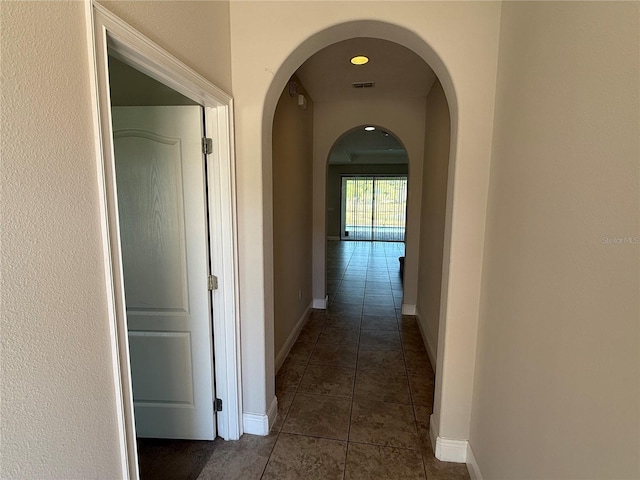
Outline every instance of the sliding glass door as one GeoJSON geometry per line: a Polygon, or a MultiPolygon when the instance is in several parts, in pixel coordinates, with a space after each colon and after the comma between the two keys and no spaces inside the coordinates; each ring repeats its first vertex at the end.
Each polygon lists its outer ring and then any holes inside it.
{"type": "Polygon", "coordinates": [[[342,192],[341,239],[346,240],[375,241],[404,241],[405,236],[406,216],[407,176],[342,176],[342,192]]]}

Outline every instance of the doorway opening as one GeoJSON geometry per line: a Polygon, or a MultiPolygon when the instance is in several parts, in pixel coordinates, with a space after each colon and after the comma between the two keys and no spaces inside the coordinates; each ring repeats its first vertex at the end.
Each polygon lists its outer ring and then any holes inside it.
{"type": "Polygon", "coordinates": [[[210,272],[206,181],[206,156],[201,148],[202,138],[206,136],[203,107],[109,54],[109,73],[119,221],[121,239],[131,375],[140,475],[140,479],[167,478],[163,473],[173,470],[170,463],[190,464],[192,471],[203,468],[207,457],[189,455],[194,440],[214,440],[217,434],[214,408],[215,390],[213,370],[212,299],[203,280],[210,272]],[[171,455],[161,454],[168,445],[172,446],[171,455]]]}
{"type": "Polygon", "coordinates": [[[201,139],[205,137],[202,106],[109,55],[109,73],[119,218],[133,392],[137,437],[164,438],[212,439],[216,435],[212,409],[213,383],[213,364],[211,299],[201,279],[209,275],[208,217],[205,184],[206,159],[201,148],[201,139]],[[137,95],[134,85],[148,93],[144,96],[137,95]]]}
{"type": "Polygon", "coordinates": [[[408,155],[401,141],[387,129],[366,124],[349,130],[337,139],[329,152],[326,178],[327,236],[329,240],[356,241],[381,241],[404,242],[406,237],[408,186],[408,155]]]}
{"type": "MultiPolygon", "coordinates": [[[[236,281],[234,170],[232,161],[231,124],[231,97],[176,60],[98,4],[93,4],[93,42],[90,46],[95,63],[99,165],[105,260],[111,316],[112,356],[117,398],[123,478],[139,478],[138,438],[203,440],[236,439],[242,434],[236,281]]],[[[157,474],[143,471],[145,478],[158,478],[157,474]]]]}
{"type": "MultiPolygon", "coordinates": [[[[310,38],[296,49],[278,72],[267,96],[263,125],[266,169],[265,184],[275,192],[277,187],[269,182],[276,155],[271,147],[276,141],[268,127],[272,123],[276,102],[288,77],[294,74],[309,93],[308,105],[314,105],[313,132],[313,186],[313,207],[309,213],[313,216],[313,307],[321,309],[340,309],[344,313],[357,315],[354,295],[364,294],[361,315],[381,313],[380,303],[365,313],[368,280],[351,278],[362,274],[364,265],[357,265],[341,247],[356,247],[359,242],[343,242],[342,175],[337,174],[338,182],[332,181],[332,157],[334,144],[347,133],[368,126],[382,125],[396,133],[406,147],[408,157],[405,174],[412,173],[407,179],[405,251],[392,254],[391,265],[396,268],[400,255],[407,257],[402,286],[401,304],[396,305],[393,291],[394,310],[383,311],[402,320],[407,316],[416,316],[414,320],[420,327],[421,343],[424,339],[424,332],[433,323],[437,341],[443,338],[444,322],[437,323],[437,318],[416,317],[417,307],[426,287],[419,275],[419,258],[425,248],[421,232],[430,230],[433,219],[426,214],[425,204],[437,203],[437,221],[443,220],[447,233],[451,223],[451,194],[445,198],[430,199],[431,192],[423,192],[424,179],[431,177],[433,166],[426,163],[425,131],[428,108],[426,99],[433,87],[442,91],[442,85],[429,65],[434,65],[442,79],[447,96],[444,102],[453,101],[452,121],[446,127],[453,126],[449,151],[441,150],[446,161],[456,158],[456,122],[455,97],[448,73],[433,50],[420,38],[382,22],[357,21],[330,28],[310,38]],[[347,60],[352,54],[375,51],[376,59],[352,71],[347,60]],[[360,281],[359,285],[348,285],[350,298],[338,298],[345,279],[360,281]],[[408,74],[406,64],[419,68],[418,75],[408,74]],[[351,37],[352,26],[357,26],[362,37],[351,37]],[[397,68],[386,68],[398,59],[405,59],[397,68]],[[291,65],[301,65],[294,73],[291,65]]],[[[440,420],[442,367],[442,347],[433,366],[437,369],[433,404],[432,441],[436,439],[440,420]]],[[[450,252],[446,247],[450,239],[445,236],[443,252],[435,254],[436,260],[444,265],[441,278],[444,290],[448,288],[447,260],[450,252]]],[[[276,274],[282,266],[266,252],[265,267],[276,274]]],[[[449,182],[437,179],[444,192],[453,187],[455,169],[448,168],[449,182]]],[[[439,305],[443,301],[441,317],[446,317],[446,293],[433,300],[439,305]]],[[[369,280],[372,287],[377,283],[374,277],[382,277],[380,264],[369,280]]],[[[265,218],[272,216],[272,206],[266,201],[265,218]]],[[[346,151],[342,158],[345,164],[353,162],[346,151]]],[[[283,320],[275,317],[272,324],[276,325],[283,320]]],[[[387,258],[387,275],[391,272],[387,258]]],[[[387,242],[384,246],[400,245],[387,242]]]]}

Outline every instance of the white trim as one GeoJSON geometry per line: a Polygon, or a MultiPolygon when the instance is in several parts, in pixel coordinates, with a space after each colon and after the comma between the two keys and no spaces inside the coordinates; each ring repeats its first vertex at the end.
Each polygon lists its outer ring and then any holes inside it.
{"type": "Polygon", "coordinates": [[[269,434],[269,422],[268,415],[263,414],[243,413],[243,427],[244,433],[248,434],[264,436],[269,434]]]}
{"type": "Polygon", "coordinates": [[[299,319],[282,347],[277,354],[275,360],[275,372],[277,373],[284,362],[291,349],[298,337],[308,318],[312,308],[312,301],[307,307],[299,319]]]}
{"type": "Polygon", "coordinates": [[[461,463],[466,463],[466,459],[468,442],[467,440],[456,440],[443,438],[438,436],[436,439],[435,457],[442,461],[461,463]]]}
{"type": "Polygon", "coordinates": [[[213,154],[207,155],[207,183],[215,188],[209,188],[208,194],[211,273],[219,278],[218,289],[212,293],[213,323],[215,362],[216,397],[223,399],[223,413],[217,415],[218,435],[226,440],[238,440],[242,434],[240,416],[242,402],[240,394],[240,360],[238,300],[237,264],[235,185],[235,167],[234,163],[231,125],[233,124],[232,110],[230,106],[206,107],[206,125],[207,135],[217,139],[213,154]]]}
{"type": "Polygon", "coordinates": [[[244,413],[243,418],[244,433],[256,435],[265,436],[270,433],[270,429],[275,423],[278,410],[278,404],[277,397],[274,397],[266,414],[244,413]]]}
{"type": "Polygon", "coordinates": [[[315,309],[319,309],[324,310],[327,308],[328,300],[328,296],[324,296],[326,297],[322,299],[318,299],[314,298],[312,302],[312,308],[315,309]]]}
{"type": "Polygon", "coordinates": [[[90,80],[92,116],[94,134],[95,156],[97,164],[97,173],[102,244],[107,305],[109,321],[109,331],[112,366],[112,372],[114,379],[116,411],[116,422],[118,434],[121,474],[122,478],[139,478],[137,448],[130,448],[131,441],[135,442],[135,431],[132,438],[128,427],[127,414],[133,406],[125,403],[125,386],[130,379],[122,377],[122,369],[119,351],[117,325],[117,301],[114,289],[113,267],[109,237],[109,215],[107,210],[106,187],[104,180],[104,158],[99,105],[100,101],[98,83],[93,5],[90,0],[85,0],[85,16],[89,63],[91,73],[90,80]]]}
{"type": "Polygon", "coordinates": [[[416,305],[408,304],[402,304],[402,308],[401,311],[402,315],[416,315],[416,305]]]}
{"type": "Polygon", "coordinates": [[[91,0],[93,4],[95,19],[100,25],[104,33],[108,33],[106,40],[108,46],[118,58],[131,65],[135,65],[136,69],[148,75],[193,100],[206,106],[219,106],[231,104],[232,97],[221,89],[211,83],[203,77],[119,18],[94,0],[91,0]]]}
{"type": "Polygon", "coordinates": [[[101,221],[105,275],[109,313],[118,425],[121,430],[119,440],[122,459],[123,478],[139,478],[130,369],[119,228],[111,122],[110,96],[108,78],[108,54],[113,53],[127,63],[204,106],[206,111],[207,127],[218,140],[217,148],[207,161],[211,169],[207,180],[213,182],[210,189],[216,197],[209,200],[218,203],[212,212],[215,222],[219,222],[211,251],[214,274],[219,277],[219,291],[214,294],[214,322],[216,356],[215,373],[218,388],[217,397],[223,400],[224,410],[217,415],[219,434],[227,439],[237,439],[242,435],[240,361],[237,267],[234,151],[233,136],[232,98],[118,18],[93,0],[87,0],[87,25],[90,62],[96,87],[93,105],[101,221]]]}
{"type": "Polygon", "coordinates": [[[467,440],[457,440],[440,437],[437,430],[433,413],[430,418],[430,428],[429,432],[431,442],[436,458],[442,461],[461,463],[466,463],[468,442],[467,440]]]}
{"type": "Polygon", "coordinates": [[[467,467],[471,480],[483,480],[483,477],[479,468],[476,458],[474,454],[470,443],[468,441],[467,448],[467,459],[466,457],[467,467]]]}
{"type": "Polygon", "coordinates": [[[437,355],[436,350],[433,345],[423,328],[421,316],[419,311],[416,306],[416,313],[415,315],[418,321],[418,326],[424,343],[426,347],[427,353],[432,367],[435,374],[437,355]]]}

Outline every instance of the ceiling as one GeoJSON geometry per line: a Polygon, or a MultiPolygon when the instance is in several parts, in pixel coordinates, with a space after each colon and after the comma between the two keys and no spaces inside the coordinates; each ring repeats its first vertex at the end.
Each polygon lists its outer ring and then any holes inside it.
{"type": "Polygon", "coordinates": [[[296,74],[314,102],[358,99],[387,98],[426,97],[436,77],[430,67],[414,52],[398,44],[385,40],[361,37],[347,40],[330,45],[312,56],[299,68],[296,74]],[[356,55],[366,55],[370,60],[366,65],[355,66],[350,63],[350,58],[356,55]],[[351,85],[355,82],[375,82],[375,87],[356,89],[351,85]]]}
{"type": "MultiPolygon", "coordinates": [[[[411,98],[426,97],[436,78],[432,69],[414,52],[398,44],[385,40],[361,37],[338,42],[318,52],[308,59],[297,71],[296,75],[314,102],[325,102],[349,100],[370,100],[382,98],[411,98]],[[371,60],[365,65],[355,66],[350,63],[350,59],[357,55],[365,55],[371,60]],[[373,82],[373,88],[354,88],[352,83],[373,82]]],[[[361,128],[349,133],[338,140],[331,151],[329,163],[407,163],[407,157],[404,148],[396,138],[380,129],[368,133],[361,128]]]]}
{"type": "Polygon", "coordinates": [[[363,127],[359,127],[343,136],[335,143],[330,152],[329,159],[329,164],[385,164],[408,163],[408,159],[404,147],[394,135],[379,128],[372,131],[366,131],[363,127]]]}

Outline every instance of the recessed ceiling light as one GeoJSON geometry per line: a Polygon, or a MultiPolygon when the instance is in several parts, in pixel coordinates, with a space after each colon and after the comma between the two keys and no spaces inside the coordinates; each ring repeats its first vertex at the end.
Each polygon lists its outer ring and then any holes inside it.
{"type": "Polygon", "coordinates": [[[364,127],[364,130],[369,131],[374,131],[375,129],[375,127],[373,126],[368,126],[364,127]]]}
{"type": "Polygon", "coordinates": [[[351,58],[350,61],[353,65],[363,65],[369,62],[369,58],[365,56],[359,55],[351,58]]]}

